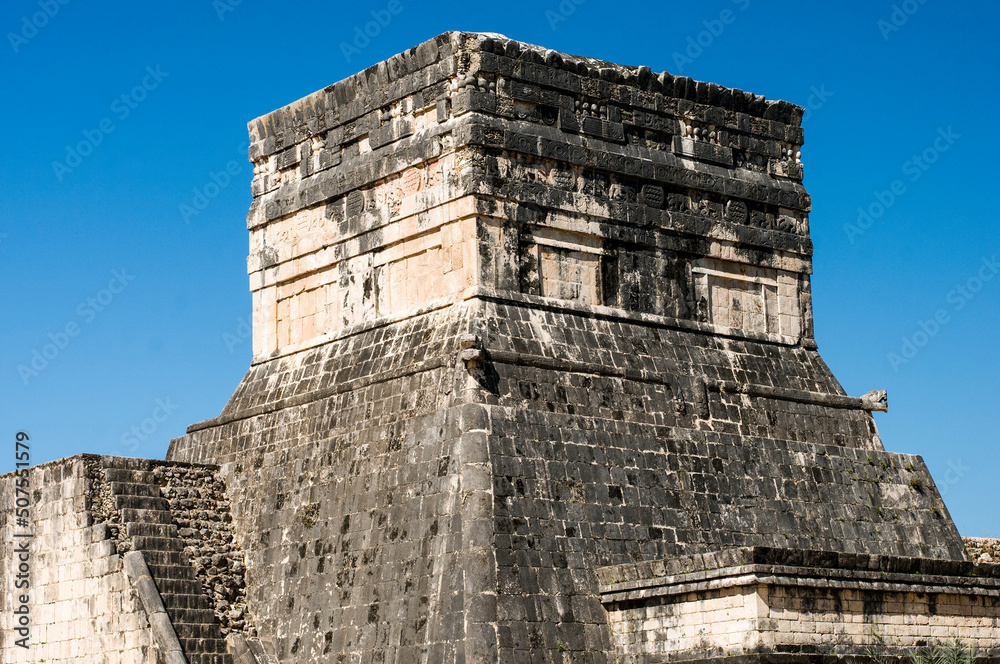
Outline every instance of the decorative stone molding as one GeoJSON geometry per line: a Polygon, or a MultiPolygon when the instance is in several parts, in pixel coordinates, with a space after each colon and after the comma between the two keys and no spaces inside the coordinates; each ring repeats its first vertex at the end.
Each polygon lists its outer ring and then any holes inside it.
{"type": "Polygon", "coordinates": [[[774,387],[764,385],[742,384],[731,381],[712,380],[705,383],[708,389],[718,392],[741,394],[757,397],[782,400],[837,408],[887,412],[887,399],[885,390],[868,392],[861,397],[854,397],[774,387]]]}
{"type": "Polygon", "coordinates": [[[484,359],[484,352],[479,346],[480,341],[478,335],[472,333],[463,335],[460,339],[460,344],[461,350],[460,357],[469,371],[474,371],[484,359]]]}
{"type": "Polygon", "coordinates": [[[1000,565],[761,547],[751,547],[685,557],[603,568],[596,571],[614,640],[623,662],[661,661],[656,656],[674,661],[749,656],[795,655],[865,655],[866,648],[877,644],[886,655],[903,655],[928,643],[958,640],[979,650],[980,657],[1000,657],[1000,565]]]}

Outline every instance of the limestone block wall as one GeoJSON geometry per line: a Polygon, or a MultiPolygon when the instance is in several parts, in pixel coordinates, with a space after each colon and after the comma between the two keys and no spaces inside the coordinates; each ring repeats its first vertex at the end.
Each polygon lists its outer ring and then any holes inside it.
{"type": "Polygon", "coordinates": [[[607,663],[612,634],[597,594],[596,567],[754,543],[963,560],[963,545],[920,458],[885,453],[870,412],[886,404],[846,395],[816,350],[812,332],[810,202],[802,184],[800,109],[737,90],[551,51],[493,35],[447,33],[250,123],[254,200],[248,218],[255,338],[253,363],[220,416],[193,425],[169,447],[169,460],[218,464],[233,501],[233,529],[247,558],[247,603],[251,618],[279,661],[566,661],[607,663]],[[471,429],[464,420],[467,406],[478,413],[471,429]]]}
{"type": "Polygon", "coordinates": [[[456,69],[451,40],[442,36],[396,57],[392,72],[380,66],[251,123],[254,200],[248,218],[250,237],[249,275],[254,301],[254,356],[258,359],[285,354],[322,343],[340,330],[380,316],[399,315],[456,294],[475,282],[474,206],[459,183],[468,166],[456,152],[453,131],[438,103],[456,69]],[[361,89],[382,84],[376,98],[357,95],[361,89]]]}
{"type": "Polygon", "coordinates": [[[767,337],[786,345],[811,344],[809,198],[802,187],[800,109],[790,104],[648,70],[560,54],[496,36],[455,32],[445,34],[250,123],[254,201],[247,219],[251,237],[248,267],[254,300],[254,354],[257,362],[324,343],[342,329],[375,317],[404,314],[477,285],[494,290],[700,322],[721,333],[767,337]]]}
{"type": "MultiPolygon", "coordinates": [[[[396,423],[343,423],[317,454],[311,444],[294,444],[285,436],[299,437],[304,429],[294,427],[273,433],[283,449],[268,453],[259,448],[246,450],[245,459],[224,464],[223,475],[233,487],[233,518],[247,556],[248,605],[261,637],[281,662],[362,661],[374,657],[388,661],[430,661],[446,663],[466,660],[467,610],[484,588],[467,592],[469,570],[463,552],[468,542],[463,520],[461,450],[456,411],[442,411],[432,416],[416,417],[396,423]]],[[[302,410],[301,416],[316,422],[317,413],[339,406],[334,399],[302,410]]],[[[491,576],[490,565],[474,570],[491,576]]]]}
{"type": "Polygon", "coordinates": [[[0,559],[3,587],[0,593],[0,662],[105,662],[109,664],[158,664],[157,653],[147,619],[138,599],[122,571],[122,561],[115,548],[116,540],[108,539],[107,524],[94,524],[88,508],[89,483],[83,457],[77,456],[33,467],[28,474],[31,498],[30,517],[27,527],[18,525],[15,517],[16,479],[11,473],[0,477],[0,559]],[[29,595],[30,621],[30,646],[26,649],[18,646],[14,611],[19,594],[29,595]],[[29,543],[30,586],[26,591],[14,588],[19,553],[15,548],[25,540],[29,543]],[[30,530],[32,537],[27,540],[14,535],[30,530]]]}
{"type": "Polygon", "coordinates": [[[643,656],[656,655],[675,660],[742,655],[766,652],[791,653],[862,654],[868,646],[900,654],[928,645],[960,642],[984,655],[997,653],[1000,642],[999,604],[996,597],[946,593],[928,595],[923,592],[794,588],[754,584],[751,578],[742,586],[687,593],[634,608],[611,611],[609,622],[622,664],[645,661],[643,656]]]}
{"type": "Polygon", "coordinates": [[[489,366],[484,384],[497,404],[540,411],[594,416],[747,436],[784,439],[878,450],[883,448],[872,416],[858,399],[844,399],[842,388],[817,351],[760,340],[724,337],[693,326],[680,326],[654,315],[626,315],[606,307],[554,304],[524,295],[517,300],[483,291],[484,304],[475,326],[489,366]],[[720,382],[743,391],[731,392],[717,386],[720,382]]]}
{"type": "Polygon", "coordinates": [[[870,646],[887,655],[902,655],[924,646],[960,641],[984,657],[1000,656],[1000,565],[907,559],[888,556],[855,556],[815,551],[764,549],[745,549],[671,560],[606,568],[598,571],[616,650],[624,663],[649,661],[650,657],[671,661],[755,654],[859,655],[870,646]]]}
{"type": "Polygon", "coordinates": [[[942,643],[960,641],[987,655],[1000,653],[1000,596],[996,591],[964,594],[957,589],[938,588],[944,592],[930,593],[915,583],[909,591],[902,589],[892,592],[875,592],[854,589],[821,593],[822,600],[818,599],[815,589],[777,587],[768,590],[766,594],[771,622],[761,624],[762,645],[776,646],[791,643],[797,645],[809,644],[819,646],[825,638],[816,635],[828,635],[839,644],[847,646],[864,646],[876,641],[875,635],[894,649],[913,649],[924,643],[942,643]],[[854,620],[848,625],[844,619],[844,614],[865,617],[860,623],[854,620]]]}
{"type": "MultiPolygon", "coordinates": [[[[572,138],[543,131],[521,122],[485,130],[501,132],[506,150],[488,145],[472,147],[477,193],[495,200],[482,205],[481,256],[482,266],[479,284],[503,294],[513,293],[653,315],[679,321],[704,323],[712,332],[751,338],[765,338],[784,345],[811,345],[810,248],[807,237],[781,231],[742,236],[743,226],[721,212],[711,213],[690,201],[698,196],[683,188],[666,199],[663,184],[649,184],[627,172],[611,145],[603,169],[586,168],[554,158],[546,144],[557,137],[570,143],[564,150],[573,150],[572,138]],[[795,238],[783,244],[783,237],[795,238]]],[[[642,154],[628,156],[654,172],[657,156],[642,154]]],[[[580,159],[597,160],[596,150],[585,150],[580,159]]]]}
{"type": "MultiPolygon", "coordinates": [[[[886,552],[961,559],[962,545],[920,457],[844,445],[851,430],[838,416],[842,409],[794,403],[798,414],[774,408],[774,422],[757,417],[766,407],[751,403],[729,411],[714,393],[711,409],[734,423],[732,433],[700,431],[686,382],[669,391],[668,372],[642,373],[642,367],[668,367],[696,347],[703,366],[712,368],[711,347],[656,338],[646,327],[598,329],[589,319],[527,309],[487,317],[474,301],[394,321],[390,319],[344,329],[339,339],[324,346],[253,366],[221,416],[192,426],[188,435],[171,443],[171,460],[220,463],[233,503],[233,528],[247,557],[248,606],[263,639],[273,639],[280,661],[320,661],[333,654],[396,657],[433,653],[443,661],[457,660],[461,646],[443,640],[451,625],[463,624],[467,603],[477,598],[476,620],[487,616],[501,657],[517,657],[533,651],[595,658],[612,643],[593,570],[603,565],[745,544],[813,546],[870,554],[886,552]],[[494,559],[471,567],[459,542],[467,542],[466,483],[478,478],[489,486],[484,529],[494,559]],[[487,403],[476,474],[468,474],[455,412],[463,400],[487,403]],[[482,364],[471,370],[462,360],[463,339],[471,334],[482,348],[482,364]],[[800,441],[761,436],[777,430],[800,441]],[[797,427],[808,415],[816,428],[797,427]]],[[[787,364],[794,385],[816,389],[827,378],[813,351],[800,349],[801,362],[787,364]]],[[[737,361],[761,380],[784,367],[760,345],[737,361]]]]}
{"type": "MultiPolygon", "coordinates": [[[[11,475],[0,478],[4,490],[0,524],[6,535],[2,573],[4,606],[14,609],[22,543],[28,542],[29,615],[31,632],[28,651],[16,646],[16,630],[5,629],[0,641],[6,661],[175,662],[182,654],[190,664],[226,664],[233,661],[224,638],[227,633],[251,636],[255,634],[246,617],[243,556],[233,544],[224,485],[216,477],[217,468],[120,457],[81,455],[31,468],[27,474],[29,507],[19,508],[16,483],[25,479],[11,475]],[[131,551],[141,563],[123,566],[123,555],[131,551]],[[31,539],[16,536],[24,532],[32,533],[31,539]],[[28,509],[27,518],[14,508],[28,509]],[[136,580],[150,574],[145,583],[136,580]]],[[[4,621],[17,614],[5,612],[4,621]]]]}
{"type": "MultiPolygon", "coordinates": [[[[250,123],[255,198],[247,219],[252,243],[248,264],[254,296],[255,360],[257,364],[350,337],[357,326],[400,320],[465,299],[486,300],[483,328],[496,358],[525,344],[609,371],[642,374],[653,364],[681,417],[697,429],[787,438],[833,439],[839,444],[877,449],[882,446],[864,403],[849,400],[815,351],[811,324],[809,208],[797,155],[803,141],[797,106],[687,79],[553,52],[492,35],[447,33],[250,123]],[[534,323],[512,338],[492,325],[536,315],[539,309],[560,312],[556,326],[534,323]],[[605,332],[619,329],[633,337],[625,347],[605,332]],[[580,337],[564,340],[563,329],[586,326],[580,337]],[[745,393],[735,397],[717,385],[735,386],[745,393]],[[691,344],[696,353],[675,351],[691,344]]],[[[248,377],[240,391],[253,389],[248,377]]]]}
{"type": "Polygon", "coordinates": [[[479,494],[491,487],[483,468],[468,470],[471,463],[484,464],[485,450],[466,449],[462,441],[475,424],[462,422],[463,395],[468,374],[460,358],[459,338],[469,330],[464,310],[458,305],[395,321],[379,321],[344,329],[336,342],[254,366],[220,418],[190,427],[191,434],[172,442],[168,456],[175,461],[218,461],[231,499],[234,530],[247,560],[247,606],[262,639],[280,662],[432,661],[445,663],[488,661],[497,644],[491,612],[480,603],[495,592],[496,580],[492,560],[483,560],[483,539],[490,535],[479,494]]]}
{"type": "Polygon", "coordinates": [[[748,654],[760,650],[758,591],[767,592],[761,587],[752,586],[687,593],[660,603],[654,602],[639,607],[610,611],[609,624],[613,636],[614,648],[623,664],[641,661],[644,656],[657,655],[679,659],[691,659],[701,656],[728,656],[748,654]]]}
{"type": "MultiPolygon", "coordinates": [[[[722,547],[754,545],[808,547],[869,555],[885,553],[962,559],[961,541],[932,485],[924,484],[919,492],[909,484],[912,476],[930,477],[919,457],[786,441],[700,433],[669,426],[596,417],[589,414],[558,415],[516,408],[491,407],[490,455],[494,486],[494,536],[498,585],[498,631],[501,656],[514,659],[544,650],[550,658],[566,652],[582,661],[600,661],[594,653],[612,648],[608,618],[598,599],[598,567],[708,551],[722,547]]],[[[728,612],[744,599],[719,600],[703,594],[685,610],[694,616],[702,611],[728,612]]],[[[593,394],[594,389],[582,383],[566,385],[567,394],[593,394]]],[[[714,617],[695,618],[708,626],[714,617]]]]}
{"type": "Polygon", "coordinates": [[[440,300],[459,295],[474,282],[478,263],[475,239],[475,207],[471,198],[455,198],[455,180],[443,176],[458,167],[453,153],[430,162],[420,163],[372,188],[371,198],[359,192],[357,202],[351,197],[301,211],[251,231],[251,263],[255,319],[255,357],[292,352],[330,340],[339,330],[379,317],[404,314],[440,300]],[[375,201],[384,202],[386,187],[397,193],[400,205],[387,214],[375,201]]]}

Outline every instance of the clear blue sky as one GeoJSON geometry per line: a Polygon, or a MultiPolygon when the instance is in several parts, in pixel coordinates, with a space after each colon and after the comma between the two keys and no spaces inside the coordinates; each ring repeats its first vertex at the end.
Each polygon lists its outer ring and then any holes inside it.
{"type": "Polygon", "coordinates": [[[250,363],[244,320],[251,314],[245,263],[251,171],[245,154],[246,122],[448,29],[497,32],[562,51],[664,70],[813,106],[806,117],[805,183],[813,198],[811,226],[815,249],[814,308],[819,349],[850,395],[888,388],[891,411],[875,415],[887,449],[923,454],[963,535],[1000,536],[995,478],[1000,471],[1000,350],[997,345],[1000,239],[995,200],[997,187],[998,5],[992,2],[876,1],[829,3],[737,1],[606,3],[590,0],[491,3],[391,1],[325,3],[206,0],[169,3],[6,0],[0,13],[4,146],[0,169],[0,263],[3,267],[0,386],[6,452],[0,451],[0,473],[12,469],[14,432],[29,430],[37,463],[83,451],[163,458],[169,439],[183,434],[186,425],[218,414],[250,363]],[[18,372],[49,344],[47,364],[34,376],[18,372]],[[371,43],[352,42],[374,13],[387,25],[369,26],[371,43]],[[194,204],[196,190],[206,196],[199,213],[185,219],[180,206],[194,204]],[[860,206],[871,214],[858,224],[860,206]]]}

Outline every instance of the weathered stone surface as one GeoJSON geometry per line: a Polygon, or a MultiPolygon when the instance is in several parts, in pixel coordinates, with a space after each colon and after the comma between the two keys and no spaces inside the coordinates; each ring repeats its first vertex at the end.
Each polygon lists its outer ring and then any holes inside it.
{"type": "MultiPolygon", "coordinates": [[[[742,580],[724,597],[713,588],[691,590],[676,625],[668,625],[666,603],[611,607],[653,596],[607,600],[610,567],[655,586],[662,570],[749,555],[759,564],[799,567],[824,593],[889,593],[929,621],[935,610],[910,577],[891,589],[872,586],[872,564],[910,575],[945,567],[940,595],[991,597],[992,580],[971,581],[972,564],[921,457],[884,451],[871,412],[888,409],[883,391],[848,397],[819,355],[813,337],[808,197],[801,183],[801,108],[737,90],[543,49],[494,35],[447,33],[250,123],[253,201],[248,217],[254,346],[252,365],[218,418],[194,424],[169,446],[168,461],[86,461],[89,485],[75,507],[112,557],[141,549],[159,588],[189,660],[280,662],[625,662],[644,657],[727,657],[695,629],[676,638],[663,631],[716,621],[745,660],[799,655],[762,623],[729,625],[731,609],[758,608],[742,580]],[[820,574],[842,558],[869,587],[841,588],[820,574]],[[190,593],[198,606],[171,605],[190,593]]],[[[813,590],[800,588],[766,610],[795,612],[817,623],[814,632],[784,630],[810,646],[867,612],[852,605],[817,618],[813,590]]],[[[995,612],[982,601],[952,624],[934,622],[929,636],[966,636],[987,647],[995,636],[995,612]]],[[[896,632],[907,643],[924,635],[904,621],[896,632]]]]}
{"type": "Polygon", "coordinates": [[[884,655],[904,656],[930,643],[957,639],[984,657],[1000,656],[1000,565],[958,561],[843,554],[817,551],[753,547],[664,560],[623,565],[596,570],[620,662],[658,661],[657,657],[686,660],[763,655],[801,654],[854,655],[871,645],[876,634],[884,655]]]}
{"type": "Polygon", "coordinates": [[[990,538],[977,538],[968,537],[963,538],[969,558],[974,561],[985,562],[1000,563],[1000,539],[990,538]]]}
{"type": "Polygon", "coordinates": [[[158,663],[154,639],[144,611],[123,570],[122,560],[105,524],[95,524],[88,508],[90,490],[85,457],[77,456],[36,466],[24,474],[31,503],[27,524],[18,524],[15,515],[17,477],[13,474],[0,476],[0,529],[5,534],[0,544],[0,561],[3,586],[0,625],[0,662],[23,662],[112,661],[149,664],[158,663]],[[21,594],[29,595],[29,648],[17,646],[18,616],[13,613],[21,594]],[[16,549],[25,542],[28,547],[28,588],[18,590],[14,587],[21,553],[16,549]],[[17,537],[15,533],[31,533],[29,538],[17,537]]]}
{"type": "Polygon", "coordinates": [[[616,649],[594,572],[601,567],[744,546],[816,548],[862,555],[915,555],[934,560],[964,560],[964,548],[920,457],[884,452],[870,412],[886,408],[880,394],[848,398],[815,349],[811,317],[809,199],[800,183],[800,108],[666,75],[550,52],[495,36],[449,33],[251,123],[254,199],[249,216],[255,342],[253,365],[219,417],[193,426],[170,446],[169,459],[220,464],[233,501],[233,524],[248,561],[248,608],[279,661],[321,661],[333,655],[382,661],[612,661],[616,649]]]}

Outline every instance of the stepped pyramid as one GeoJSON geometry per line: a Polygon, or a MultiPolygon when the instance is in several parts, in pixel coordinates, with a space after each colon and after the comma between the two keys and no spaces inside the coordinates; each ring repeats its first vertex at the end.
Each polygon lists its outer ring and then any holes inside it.
{"type": "MultiPolygon", "coordinates": [[[[253,188],[248,269],[253,300],[253,363],[221,414],[172,441],[163,468],[206,469],[225,486],[225,583],[208,588],[218,625],[204,630],[212,647],[225,635],[227,662],[482,663],[584,662],[591,664],[689,661],[838,661],[876,645],[890,656],[957,637],[1000,662],[1000,566],[971,561],[921,457],[884,451],[871,413],[888,407],[885,392],[847,396],[817,351],[812,326],[810,200],[801,183],[802,108],[742,91],[545,49],[491,34],[448,32],[250,123],[253,188]]],[[[155,638],[144,652],[157,655],[165,648],[155,638]]],[[[195,549],[203,529],[186,529],[195,549]]]]}

